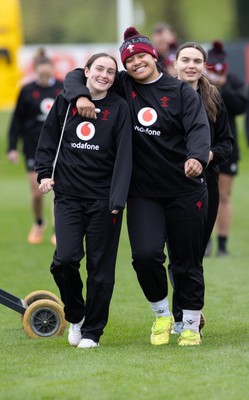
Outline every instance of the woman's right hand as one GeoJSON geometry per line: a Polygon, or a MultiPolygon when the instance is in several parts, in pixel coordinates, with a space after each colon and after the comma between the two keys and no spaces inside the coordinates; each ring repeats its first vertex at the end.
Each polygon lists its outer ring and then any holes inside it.
{"type": "Polygon", "coordinates": [[[78,109],[78,114],[84,117],[92,119],[97,119],[97,113],[96,115],[95,105],[86,97],[79,97],[76,103],[77,111],[78,109]]]}
{"type": "Polygon", "coordinates": [[[10,150],[7,155],[8,159],[11,163],[16,164],[18,162],[19,156],[18,151],[16,150],[10,150]]]}
{"type": "Polygon", "coordinates": [[[39,190],[44,194],[48,193],[49,191],[53,189],[54,185],[54,180],[53,180],[49,178],[43,178],[45,179],[41,179],[41,182],[39,186],[39,190]]]}

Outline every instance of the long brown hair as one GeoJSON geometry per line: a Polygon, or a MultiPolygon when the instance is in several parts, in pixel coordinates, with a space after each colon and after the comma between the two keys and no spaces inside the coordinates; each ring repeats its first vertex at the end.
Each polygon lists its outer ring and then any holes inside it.
{"type": "MultiPolygon", "coordinates": [[[[220,100],[220,95],[218,89],[208,81],[209,80],[202,75],[198,81],[199,91],[206,111],[209,118],[212,122],[216,122],[220,100]]],[[[185,42],[177,48],[176,55],[176,61],[180,54],[181,50],[188,48],[194,48],[201,52],[203,56],[205,63],[207,59],[207,55],[205,51],[202,46],[195,42],[185,42]]]]}

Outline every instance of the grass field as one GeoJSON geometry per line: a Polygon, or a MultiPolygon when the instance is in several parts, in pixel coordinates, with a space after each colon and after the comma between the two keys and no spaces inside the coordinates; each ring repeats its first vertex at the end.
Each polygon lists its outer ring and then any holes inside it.
{"type": "MultiPolygon", "coordinates": [[[[118,258],[115,289],[110,311],[110,318],[98,349],[83,350],[68,347],[66,333],[61,337],[34,340],[27,337],[23,330],[20,314],[0,304],[0,398],[4,400],[153,400],[231,400],[247,399],[249,388],[248,374],[249,368],[249,320],[248,316],[249,256],[249,215],[248,211],[249,197],[249,152],[245,144],[244,135],[241,129],[242,158],[239,175],[236,179],[233,196],[234,210],[234,217],[229,247],[231,254],[228,258],[217,258],[213,256],[205,260],[206,300],[204,311],[207,322],[204,333],[202,346],[191,348],[180,348],[177,344],[177,338],[173,336],[168,346],[152,347],[149,342],[150,330],[154,317],[138,286],[131,264],[130,252],[125,223],[123,227],[118,258]]],[[[10,165],[6,160],[6,130],[9,119],[9,113],[3,111],[0,115],[0,171],[1,177],[0,222],[1,288],[23,299],[30,292],[40,289],[49,290],[59,295],[49,270],[54,247],[49,242],[51,233],[50,214],[50,197],[46,197],[46,210],[48,226],[44,243],[38,246],[27,245],[26,237],[32,221],[29,205],[29,192],[22,161],[18,166],[10,165]]],[[[82,262],[82,274],[85,274],[82,262]]]]}

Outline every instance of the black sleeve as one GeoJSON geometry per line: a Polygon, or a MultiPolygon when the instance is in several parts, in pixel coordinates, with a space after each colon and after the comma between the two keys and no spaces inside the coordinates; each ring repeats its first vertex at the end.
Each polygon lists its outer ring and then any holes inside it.
{"type": "Polygon", "coordinates": [[[115,209],[119,210],[124,208],[128,193],[130,182],[132,166],[132,126],[129,108],[126,102],[123,100],[120,106],[119,115],[117,119],[117,123],[115,129],[116,157],[112,178],[111,188],[110,195],[110,211],[115,209]]]}
{"type": "Polygon", "coordinates": [[[182,107],[183,123],[186,133],[186,137],[185,137],[187,149],[187,159],[193,158],[198,160],[202,164],[204,168],[207,166],[208,161],[211,142],[211,137],[209,124],[206,112],[201,98],[197,92],[188,84],[183,81],[182,90],[182,107]]]}
{"type": "Polygon", "coordinates": [[[58,146],[60,138],[61,130],[61,121],[63,117],[66,113],[65,110],[68,104],[60,94],[55,101],[44,123],[39,139],[36,151],[35,162],[35,170],[38,174],[37,180],[40,184],[41,179],[46,178],[51,178],[53,168],[53,164],[58,146]]]}
{"type": "Polygon", "coordinates": [[[213,135],[214,139],[212,144],[211,149],[213,153],[213,158],[212,162],[216,164],[216,165],[224,162],[228,160],[232,153],[233,146],[234,140],[232,132],[229,123],[229,119],[227,111],[223,101],[220,98],[220,104],[218,113],[216,121],[213,125],[213,131],[214,129],[213,135]]]}
{"type": "Polygon", "coordinates": [[[246,87],[243,82],[242,82],[234,75],[228,75],[228,77],[227,82],[223,85],[221,89],[221,93],[227,109],[228,114],[234,116],[239,115],[245,112],[246,110],[247,100],[246,87]]]}
{"type": "Polygon", "coordinates": [[[18,139],[22,137],[23,133],[24,125],[24,121],[27,109],[27,107],[25,101],[25,89],[23,88],[20,92],[19,96],[18,97],[15,109],[12,116],[8,133],[8,144],[7,151],[14,150],[16,150],[17,146],[18,139]]]}
{"type": "MultiPolygon", "coordinates": [[[[77,68],[67,74],[64,80],[62,94],[65,99],[70,102],[74,105],[79,97],[86,97],[91,101],[91,96],[89,91],[86,85],[86,80],[84,76],[83,69],[77,68]]],[[[126,72],[122,71],[117,73],[114,83],[111,89],[112,90],[117,93],[124,97],[125,90],[124,88],[126,72]]]]}
{"type": "Polygon", "coordinates": [[[91,101],[91,96],[88,89],[85,85],[86,83],[83,71],[83,69],[79,68],[69,72],[66,76],[64,80],[63,85],[62,95],[67,101],[73,103],[71,104],[75,104],[77,98],[81,97],[81,96],[89,98],[91,101]]]}

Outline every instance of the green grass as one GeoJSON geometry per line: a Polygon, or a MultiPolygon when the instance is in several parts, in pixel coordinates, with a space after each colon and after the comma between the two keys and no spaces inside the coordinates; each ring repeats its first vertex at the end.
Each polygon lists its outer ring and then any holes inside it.
{"type": "MultiPolygon", "coordinates": [[[[150,330],[154,317],[142,294],[131,266],[130,251],[125,223],[123,226],[117,266],[116,283],[110,311],[110,317],[99,348],[85,351],[68,347],[66,333],[61,337],[34,340],[27,337],[23,330],[20,314],[0,304],[0,398],[4,400],[86,400],[90,399],[107,400],[177,400],[181,398],[188,400],[239,400],[247,398],[249,387],[248,379],[249,357],[248,287],[249,277],[249,235],[248,231],[249,221],[248,211],[249,189],[249,159],[243,132],[243,121],[240,119],[241,131],[242,159],[240,166],[240,173],[236,179],[233,196],[234,217],[229,245],[231,256],[225,259],[219,259],[213,256],[205,260],[206,300],[204,311],[207,321],[204,332],[203,345],[197,348],[181,348],[176,344],[177,338],[173,336],[168,346],[156,348],[149,344],[150,330]]],[[[23,299],[30,292],[40,289],[49,290],[58,295],[58,291],[50,274],[49,267],[54,249],[49,242],[51,230],[49,225],[50,207],[50,197],[46,198],[46,207],[48,226],[44,243],[38,246],[31,246],[26,243],[26,237],[32,221],[29,205],[29,192],[24,169],[22,162],[17,166],[10,165],[6,159],[6,132],[10,114],[1,112],[0,117],[1,128],[0,139],[0,168],[1,178],[0,223],[1,288],[23,299]]],[[[82,262],[82,273],[85,278],[84,262],[82,262]]]]}

